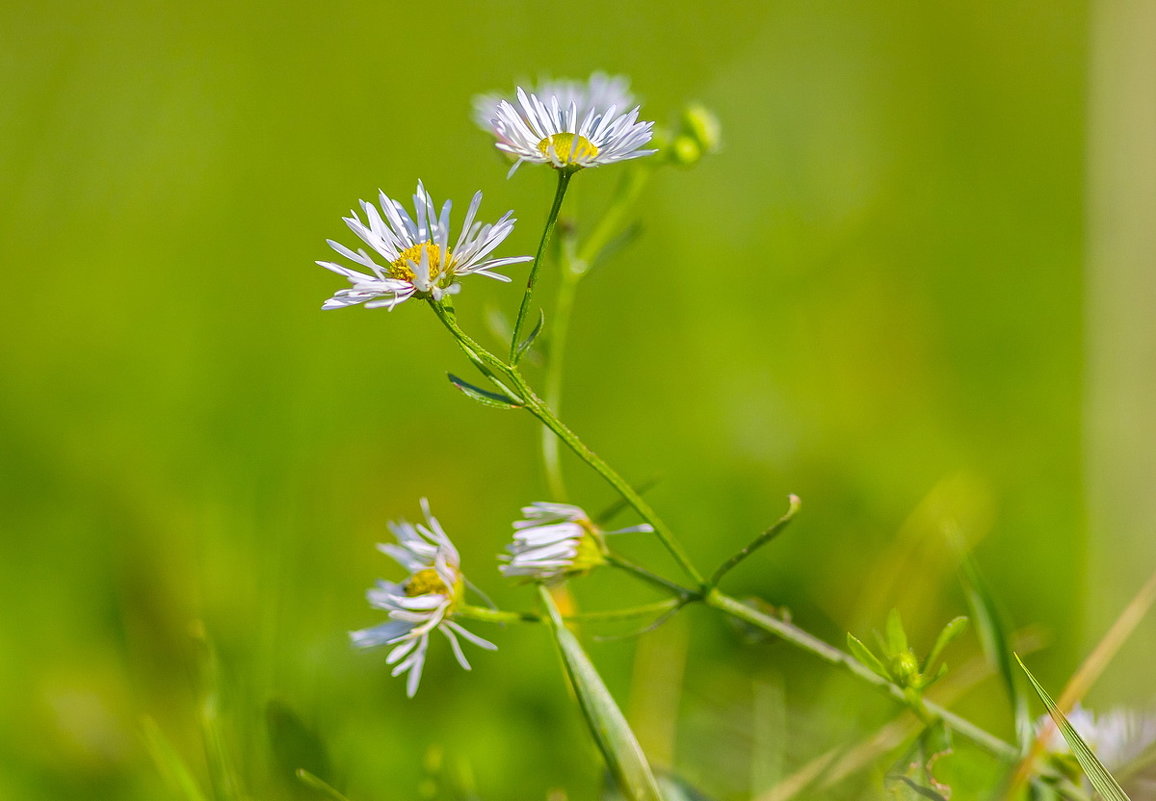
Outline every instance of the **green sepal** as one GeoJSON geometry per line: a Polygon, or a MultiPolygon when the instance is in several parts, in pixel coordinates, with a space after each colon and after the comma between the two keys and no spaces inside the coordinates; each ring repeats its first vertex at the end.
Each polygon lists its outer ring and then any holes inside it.
{"type": "Polygon", "coordinates": [[[965,616],[959,616],[947,623],[941,631],[923,664],[921,670],[923,674],[929,673],[945,648],[967,630],[969,619],[965,616]]]}
{"type": "Polygon", "coordinates": [[[988,661],[996,668],[1001,678],[1013,711],[1017,743],[1021,749],[1026,748],[1033,736],[1033,724],[1022,682],[1013,664],[1010,630],[1005,617],[982,577],[974,560],[969,556],[965,556],[962,565],[962,579],[968,602],[976,619],[977,634],[982,648],[988,661]]]}
{"type": "Polygon", "coordinates": [[[1105,801],[1131,801],[1117,781],[1103,765],[1067,719],[1050,696],[1029,670],[1017,654],[1013,654],[1065,739],[1084,772],[1095,789],[1105,801]]]}
{"type": "Polygon", "coordinates": [[[867,646],[848,632],[847,637],[848,648],[856,659],[883,679],[891,681],[892,677],[884,665],[867,646]]]}
{"type": "Polygon", "coordinates": [[[558,647],[566,672],[590,731],[622,793],[628,801],[663,801],[659,787],[643,752],[625,718],[574,634],[567,628],[548,590],[539,585],[539,592],[547,611],[550,628],[558,647]]]}
{"type": "Polygon", "coordinates": [[[447,373],[448,378],[452,384],[469,397],[483,405],[494,408],[507,409],[521,408],[523,404],[505,395],[483,389],[464,381],[451,373],[447,373]]]}

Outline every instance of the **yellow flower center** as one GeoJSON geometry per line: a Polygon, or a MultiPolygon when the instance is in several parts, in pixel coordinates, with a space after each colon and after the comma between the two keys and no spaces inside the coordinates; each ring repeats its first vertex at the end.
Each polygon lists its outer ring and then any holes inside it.
{"type": "Polygon", "coordinates": [[[405,592],[408,597],[414,597],[429,594],[451,595],[451,592],[435,569],[427,568],[413,574],[405,585],[405,592]]]}
{"type": "Polygon", "coordinates": [[[541,140],[538,144],[538,149],[545,157],[556,159],[564,166],[580,165],[585,159],[592,158],[598,155],[599,149],[585,137],[573,133],[565,132],[551,135],[541,140]]]}
{"type": "Polygon", "coordinates": [[[421,265],[423,256],[428,259],[428,279],[433,280],[442,274],[451,275],[455,262],[452,254],[447,250],[444,266],[440,246],[432,242],[423,242],[409,247],[402,251],[397,259],[390,263],[387,271],[392,278],[413,282],[415,277],[414,268],[421,265]]]}

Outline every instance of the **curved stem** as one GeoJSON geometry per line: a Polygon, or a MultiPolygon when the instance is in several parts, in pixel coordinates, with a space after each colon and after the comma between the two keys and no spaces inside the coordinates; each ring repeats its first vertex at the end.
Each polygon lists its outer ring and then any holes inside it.
{"type": "Polygon", "coordinates": [[[547,219],[535,258],[528,276],[527,285],[516,317],[511,340],[509,357],[510,363],[516,365],[520,356],[519,350],[521,331],[528,313],[537,276],[548,241],[556,223],[569,182],[574,173],[568,169],[560,169],[558,173],[558,182],[552,206],[547,219]]]}
{"type": "Polygon", "coordinates": [[[535,393],[515,366],[506,363],[468,336],[457,324],[452,308],[431,300],[430,304],[439,318],[458,340],[460,346],[476,359],[503,374],[514,386],[523,406],[559,437],[577,455],[604,478],[638,513],[653,529],[669,552],[700,588],[705,581],[675,539],[673,533],[644,499],[630,484],[578,438],[535,393]]]}
{"type": "Polygon", "coordinates": [[[685,600],[694,600],[700,598],[699,594],[693,591],[654,573],[616,554],[610,553],[605,556],[607,563],[619,568],[649,583],[668,591],[685,600]]]}
{"type": "Polygon", "coordinates": [[[506,611],[470,605],[462,605],[454,609],[453,614],[458,617],[478,621],[494,623],[535,623],[542,622],[541,616],[535,613],[506,611]]]}
{"type": "Polygon", "coordinates": [[[431,300],[430,304],[439,318],[458,340],[461,347],[478,360],[502,373],[514,386],[524,406],[613,487],[653,529],[669,552],[700,588],[705,581],[675,539],[673,533],[644,499],[628,482],[587,446],[562,422],[528,384],[516,367],[501,360],[467,335],[457,324],[452,308],[431,300]]]}
{"type": "Polygon", "coordinates": [[[457,322],[453,307],[446,301],[440,302],[429,299],[428,302],[438,318],[454,336],[463,350],[470,356],[507,375],[511,372],[512,367],[474,340],[461,329],[457,322]]]}
{"type": "MultiPolygon", "coordinates": [[[[792,624],[762,613],[713,588],[707,588],[702,577],[674,538],[672,533],[643,498],[627,482],[565,426],[533,391],[517,369],[485,349],[461,330],[450,308],[430,302],[439,318],[457,339],[464,350],[508,379],[521,394],[526,408],[607,481],[653,528],[665,546],[696,583],[696,590],[688,589],[654,574],[615,555],[608,556],[608,561],[648,581],[676,594],[679,604],[699,601],[779,637],[791,644],[829,663],[843,667],[861,680],[884,691],[906,706],[910,704],[900,687],[880,677],[846,653],[792,624]]],[[[926,710],[958,733],[996,756],[1013,763],[1019,758],[1018,748],[933,702],[924,702],[926,710]]],[[[492,610],[482,610],[476,614],[497,621],[528,620],[520,613],[497,613],[492,610]]],[[[782,528],[777,523],[743,552],[749,552],[782,528]]]]}
{"type": "Polygon", "coordinates": [[[630,484],[578,438],[533,391],[515,368],[508,374],[525,402],[525,407],[564,442],[570,449],[607,481],[637,512],[650,525],[665,547],[698,587],[704,586],[704,579],[674,537],[673,533],[652,508],[630,484]]]}
{"type": "Polygon", "coordinates": [[[653,172],[653,168],[642,165],[631,165],[623,176],[613,203],[598,221],[578,253],[578,260],[583,272],[593,263],[621,229],[627,214],[638,198],[653,172]]]}
{"type": "MultiPolygon", "coordinates": [[[[684,604],[684,600],[680,598],[669,598],[657,602],[618,609],[605,610],[564,615],[563,620],[578,622],[595,622],[620,620],[653,615],[657,613],[667,612],[684,604]]],[[[540,623],[545,621],[538,613],[500,610],[466,604],[458,607],[453,611],[456,617],[482,622],[503,624],[510,623],[540,623]]]]}
{"type": "Polygon", "coordinates": [[[669,611],[683,605],[683,600],[676,598],[670,598],[658,602],[615,610],[593,611],[564,616],[564,620],[579,622],[593,622],[619,620],[652,615],[669,611]]]}
{"type": "Polygon", "coordinates": [[[789,507],[787,512],[775,523],[718,568],[710,579],[710,586],[717,586],[726,573],[735,567],[759,548],[778,535],[790,522],[800,507],[801,501],[797,496],[792,494],[789,498],[789,507]]]}

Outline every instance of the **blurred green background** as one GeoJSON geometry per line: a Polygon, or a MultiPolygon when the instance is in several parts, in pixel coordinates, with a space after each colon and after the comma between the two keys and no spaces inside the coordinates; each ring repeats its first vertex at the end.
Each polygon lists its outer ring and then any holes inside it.
{"type": "MultiPolygon", "coordinates": [[[[465,571],[505,608],[529,608],[533,593],[500,580],[492,566],[521,504],[545,498],[531,419],[472,405],[444,381],[468,367],[426,309],[319,311],[321,301],[345,283],[312,263],[331,256],[325,238],[352,239],[339,218],[361,198],[409,196],[417,179],[461,208],[479,187],[489,219],[512,207],[522,221],[499,255],[532,253],[553,191],[549,171],[524,168],[509,181],[489,138],[470,124],[470,97],[545,74],[582,77],[597,69],[630,75],[646,119],[669,121],[692,99],[714,108],[724,127],[724,150],[690,171],[663,170],[638,209],[643,236],[582,286],[569,355],[564,418],[632,481],[658,480],[648,495],[705,569],[718,563],[780,514],[791,491],[806,505],[789,534],[735,572],[727,588],[790,607],[797,622],[838,643],[849,628],[863,637],[898,605],[923,648],[939,624],[966,611],[943,530],[961,530],[1016,624],[1037,624],[1048,646],[1033,663],[1056,690],[1151,569],[1151,377],[1150,250],[1112,258],[1114,197],[1128,198],[1152,163],[1098,157],[1128,151],[1127,86],[1113,94],[1112,37],[1083,2],[717,2],[534,4],[46,2],[0,8],[0,248],[8,300],[0,322],[0,798],[180,799],[147,753],[146,716],[214,798],[305,798],[287,771],[305,762],[356,801],[453,795],[448,785],[471,787],[484,799],[543,799],[553,787],[590,799],[600,785],[600,762],[567,696],[548,634],[535,627],[481,631],[501,646],[464,674],[437,642],[418,698],[409,702],[378,651],[353,653],[345,632],[379,622],[362,592],[395,566],[374,550],[391,518],[415,518],[423,495],[462,549],[465,571]],[[438,752],[451,779],[434,791],[438,752]]],[[[654,757],[717,798],[747,798],[826,750],[858,740],[898,713],[887,701],[780,644],[748,644],[710,610],[691,609],[665,630],[637,639],[587,643],[654,757]]],[[[1151,699],[1149,619],[1091,698],[1134,705],[1151,699]]],[[[487,308],[515,309],[518,290],[475,278],[458,298],[464,323],[480,333],[487,308]]],[[[960,701],[960,711],[1011,737],[998,682],[986,679],[960,701]]],[[[568,212],[588,221],[618,176],[613,166],[578,175],[568,212]]],[[[618,578],[593,576],[575,588],[586,609],[653,597],[618,578]]],[[[997,766],[964,746],[955,760],[959,797],[973,797],[997,766]]],[[[568,462],[577,501],[597,510],[613,500],[606,488],[568,462]]],[[[811,797],[858,797],[883,791],[871,772],[811,797]]],[[[1145,194],[1122,236],[1145,230],[1145,194]]],[[[953,648],[957,663],[977,658],[974,636],[953,648]]]]}

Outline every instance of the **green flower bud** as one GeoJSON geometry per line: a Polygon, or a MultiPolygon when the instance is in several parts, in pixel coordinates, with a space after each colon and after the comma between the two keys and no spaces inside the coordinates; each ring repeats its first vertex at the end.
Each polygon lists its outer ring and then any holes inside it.
{"type": "Polygon", "coordinates": [[[683,112],[682,118],[683,134],[689,137],[697,144],[702,155],[716,152],[720,146],[721,134],[721,127],[717,117],[705,107],[699,104],[691,104],[683,112]]]}
{"type": "Polygon", "coordinates": [[[896,683],[905,688],[916,686],[920,677],[918,660],[909,648],[891,657],[888,667],[890,672],[896,683]]]}

